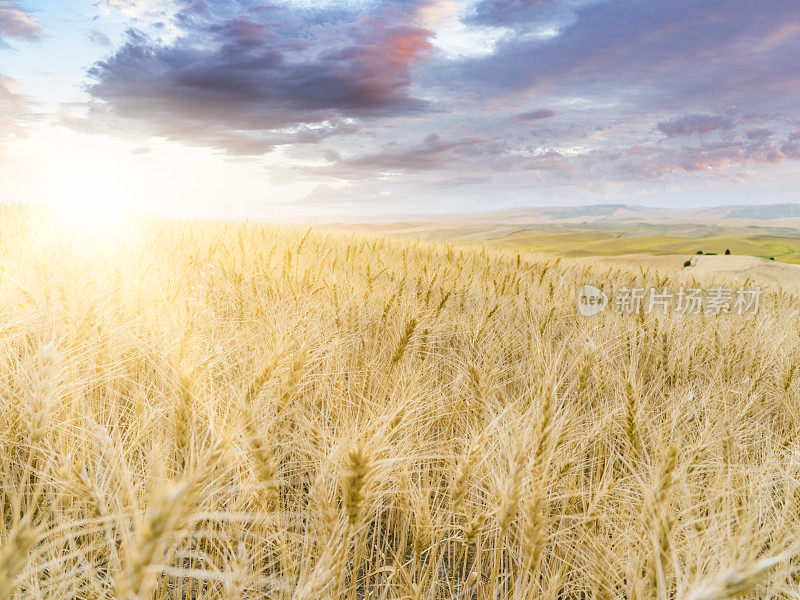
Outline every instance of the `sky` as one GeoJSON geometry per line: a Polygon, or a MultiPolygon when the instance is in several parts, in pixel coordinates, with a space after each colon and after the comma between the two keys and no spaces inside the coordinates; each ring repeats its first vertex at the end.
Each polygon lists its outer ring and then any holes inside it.
{"type": "Polygon", "coordinates": [[[125,210],[180,216],[278,219],[464,212],[526,207],[610,203],[681,207],[800,201],[800,1],[787,0],[157,0],[0,0],[0,202],[51,203],[86,213],[125,210]]]}

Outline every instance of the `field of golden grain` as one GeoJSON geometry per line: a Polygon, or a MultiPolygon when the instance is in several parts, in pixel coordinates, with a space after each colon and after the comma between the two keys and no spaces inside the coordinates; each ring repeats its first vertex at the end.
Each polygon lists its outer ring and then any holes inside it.
{"type": "Polygon", "coordinates": [[[549,258],[400,240],[254,225],[137,220],[121,231],[99,235],[62,230],[43,214],[4,208],[0,213],[0,392],[0,599],[198,599],[646,599],[799,598],[800,430],[798,298],[775,288],[764,295],[759,318],[658,315],[579,317],[574,306],[575,291],[581,283],[669,285],[669,274],[568,264],[549,258]]]}

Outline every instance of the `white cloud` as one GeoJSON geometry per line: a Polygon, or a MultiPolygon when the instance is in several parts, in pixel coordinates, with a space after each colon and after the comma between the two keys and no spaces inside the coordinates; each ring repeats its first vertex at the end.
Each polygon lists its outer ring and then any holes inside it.
{"type": "Polygon", "coordinates": [[[447,59],[453,59],[486,56],[494,52],[497,42],[513,33],[511,29],[503,27],[465,25],[465,18],[473,12],[477,2],[473,0],[458,3],[454,0],[433,0],[419,9],[417,15],[422,25],[434,31],[436,35],[432,41],[433,45],[441,51],[447,59]]]}

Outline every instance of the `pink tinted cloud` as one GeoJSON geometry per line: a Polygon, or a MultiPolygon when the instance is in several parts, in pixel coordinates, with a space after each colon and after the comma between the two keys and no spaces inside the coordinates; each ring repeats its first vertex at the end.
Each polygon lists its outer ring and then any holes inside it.
{"type": "Polygon", "coordinates": [[[3,36],[25,39],[37,39],[41,34],[41,30],[37,21],[29,14],[21,9],[19,5],[12,0],[0,0],[0,39],[3,36]]]}
{"type": "Polygon", "coordinates": [[[27,113],[28,107],[26,98],[17,93],[14,83],[0,74],[0,141],[12,137],[18,137],[24,134],[19,122],[27,113]]]}
{"type": "MultiPolygon", "coordinates": [[[[28,112],[28,100],[19,94],[13,81],[5,77],[0,72],[0,140],[13,136],[19,136],[24,134],[19,122],[28,112]]],[[[41,34],[40,26],[32,16],[21,9],[19,5],[12,0],[0,0],[0,50],[4,44],[4,37],[32,40],[37,39],[41,34]]]]}

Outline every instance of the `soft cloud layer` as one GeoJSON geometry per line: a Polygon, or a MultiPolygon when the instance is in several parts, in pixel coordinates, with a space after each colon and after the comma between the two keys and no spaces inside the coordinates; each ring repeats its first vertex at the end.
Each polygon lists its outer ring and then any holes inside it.
{"type": "Polygon", "coordinates": [[[591,3],[591,0],[481,0],[477,5],[471,21],[479,24],[500,25],[512,27],[528,34],[532,30],[531,24],[537,24],[549,27],[559,26],[570,19],[574,11],[582,5],[591,3]]]}
{"type": "MultiPolygon", "coordinates": [[[[17,92],[15,83],[0,72],[0,141],[12,137],[18,137],[24,134],[19,122],[27,113],[27,100],[17,92]]],[[[4,38],[16,38],[26,40],[35,40],[40,36],[41,32],[39,25],[33,17],[22,10],[18,4],[10,0],[0,0],[0,52],[8,45],[4,38]]]]}
{"type": "Polygon", "coordinates": [[[181,0],[97,0],[97,6],[113,11],[119,11],[128,17],[139,18],[149,15],[159,16],[165,16],[173,12],[181,0]]]}
{"type": "Polygon", "coordinates": [[[483,163],[512,171],[542,164],[541,156],[558,156],[557,165],[552,175],[578,181],[660,179],[670,176],[712,174],[725,170],[769,165],[797,157],[790,136],[800,119],[800,4],[793,0],[757,1],[678,0],[671,2],[644,2],[637,0],[481,0],[471,20],[476,26],[503,24],[513,29],[489,56],[437,65],[426,81],[434,86],[444,81],[450,89],[469,88],[474,95],[496,107],[537,104],[551,105],[557,115],[538,125],[541,109],[516,114],[513,129],[493,130],[504,146],[483,163]],[[527,119],[531,126],[526,135],[519,124],[527,119]]]}
{"type": "Polygon", "coordinates": [[[25,102],[23,98],[14,92],[14,83],[0,75],[0,140],[13,135],[21,135],[21,129],[18,123],[18,119],[24,115],[26,111],[25,102]]]}
{"type": "MultiPolygon", "coordinates": [[[[143,148],[155,137],[211,149],[261,167],[270,180],[319,186],[311,202],[332,203],[362,194],[369,200],[453,196],[476,199],[532,194],[574,198],[576,189],[632,195],[653,185],[674,189],[754,177],[800,158],[800,5],[796,0],[390,0],[100,0],[97,17],[85,30],[100,58],[90,67],[84,89],[89,99],[81,110],[72,105],[61,113],[61,123],[86,134],[131,136],[143,148]]],[[[0,36],[33,39],[41,32],[17,2],[0,0],[0,36]]],[[[0,130],[9,133],[25,107],[10,83],[0,83],[0,130]]]]}
{"type": "Polygon", "coordinates": [[[0,41],[3,36],[26,39],[34,39],[39,36],[41,32],[38,24],[33,17],[24,11],[17,3],[12,0],[0,0],[0,41]]]}
{"type": "Polygon", "coordinates": [[[732,119],[720,116],[704,115],[686,115],[681,117],[659,123],[657,128],[668,137],[681,137],[696,134],[704,135],[721,130],[730,130],[733,126],[732,119]]]}
{"type": "Polygon", "coordinates": [[[338,178],[355,179],[366,177],[403,175],[409,173],[441,169],[459,159],[458,150],[484,143],[484,138],[470,138],[455,140],[444,140],[437,134],[429,134],[421,144],[416,144],[406,147],[394,144],[370,154],[345,157],[333,152],[328,157],[331,164],[316,171],[338,178]]]}
{"type": "Polygon", "coordinates": [[[545,2],[486,0],[496,11],[506,15],[506,5],[524,5],[527,17],[525,27],[499,45],[497,52],[486,58],[469,61],[455,67],[460,78],[481,81],[483,92],[495,94],[501,89],[518,91],[556,89],[561,92],[611,100],[622,104],[645,103],[649,107],[683,110],[724,102],[737,105],[765,99],[767,91],[788,93],[798,82],[798,56],[800,52],[800,4],[793,0],[754,1],[750,0],[674,0],[670,2],[644,2],[640,0],[598,0],[580,3],[556,0],[545,2]],[[528,35],[539,26],[553,26],[555,35],[542,39],[528,35]],[[553,20],[560,11],[563,15],[554,25],[553,20]]]}
{"type": "Polygon", "coordinates": [[[539,109],[541,110],[530,111],[516,116],[516,119],[522,121],[529,121],[533,120],[546,119],[555,116],[555,112],[550,109],[539,109]]]}

